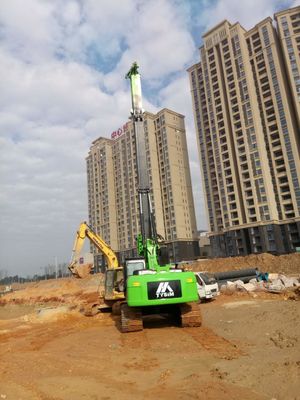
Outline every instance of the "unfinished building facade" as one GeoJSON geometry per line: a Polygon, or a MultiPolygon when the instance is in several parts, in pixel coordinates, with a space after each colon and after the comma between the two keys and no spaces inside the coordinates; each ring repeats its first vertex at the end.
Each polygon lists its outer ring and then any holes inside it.
{"type": "MultiPolygon", "coordinates": [[[[168,109],[164,109],[156,114],[145,112],[144,128],[146,139],[146,154],[151,190],[151,198],[154,209],[158,233],[165,239],[169,250],[169,254],[172,261],[179,261],[197,258],[199,254],[196,223],[184,121],[184,116],[168,109]]],[[[92,227],[119,255],[122,262],[126,257],[136,256],[136,237],[140,230],[137,179],[135,139],[132,122],[129,121],[111,135],[111,139],[100,137],[92,143],[87,160],[89,221],[92,227]]],[[[100,254],[98,263],[104,265],[100,254]]],[[[93,249],[95,255],[97,250],[93,249]]]]}
{"type": "Polygon", "coordinates": [[[253,253],[268,252],[279,254],[295,251],[300,245],[300,116],[299,112],[300,98],[300,7],[276,13],[277,29],[274,28],[272,18],[267,18],[247,32],[239,23],[231,24],[227,21],[222,22],[203,36],[203,45],[200,49],[201,61],[189,68],[190,81],[205,196],[211,234],[212,256],[233,256],[253,253]]]}

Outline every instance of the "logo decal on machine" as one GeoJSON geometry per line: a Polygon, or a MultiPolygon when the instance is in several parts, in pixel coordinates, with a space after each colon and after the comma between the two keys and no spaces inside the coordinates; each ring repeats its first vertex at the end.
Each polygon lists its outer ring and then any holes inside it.
{"type": "Polygon", "coordinates": [[[161,282],[158,287],[156,291],[156,296],[157,298],[166,297],[174,297],[174,292],[169,283],[170,282],[161,282]]]}
{"type": "Polygon", "coordinates": [[[181,285],[180,280],[172,280],[168,281],[150,282],[147,283],[148,295],[148,299],[154,300],[161,299],[173,298],[177,298],[182,296],[181,285]]]}

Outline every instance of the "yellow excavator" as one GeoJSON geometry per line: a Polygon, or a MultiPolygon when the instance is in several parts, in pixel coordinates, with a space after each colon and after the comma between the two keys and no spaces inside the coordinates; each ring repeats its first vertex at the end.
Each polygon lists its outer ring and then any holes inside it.
{"type": "Polygon", "coordinates": [[[82,222],[80,225],[76,235],[70,264],[68,268],[76,278],[83,278],[89,275],[93,267],[93,264],[80,264],[80,253],[86,238],[88,238],[98,249],[105,257],[107,262],[107,269],[105,275],[105,289],[101,297],[105,300],[97,308],[103,308],[112,307],[116,300],[124,300],[124,289],[123,268],[120,267],[117,256],[108,244],[96,233],[92,229],[86,222],[82,222]]]}

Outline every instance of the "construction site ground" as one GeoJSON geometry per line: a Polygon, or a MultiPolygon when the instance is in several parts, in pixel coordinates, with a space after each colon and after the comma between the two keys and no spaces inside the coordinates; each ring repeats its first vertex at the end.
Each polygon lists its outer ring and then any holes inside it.
{"type": "Polygon", "coordinates": [[[93,317],[85,317],[80,311],[86,304],[94,302],[103,283],[103,275],[97,274],[82,280],[67,278],[14,286],[14,291],[0,297],[0,399],[15,400],[57,399],[71,400],[156,399],[258,399],[295,400],[300,398],[300,302],[286,294],[254,293],[234,293],[230,295],[221,294],[215,301],[200,304],[204,324],[199,328],[180,328],[172,321],[157,317],[146,317],[143,332],[124,334],[120,332],[119,317],[104,312],[93,317]]]}

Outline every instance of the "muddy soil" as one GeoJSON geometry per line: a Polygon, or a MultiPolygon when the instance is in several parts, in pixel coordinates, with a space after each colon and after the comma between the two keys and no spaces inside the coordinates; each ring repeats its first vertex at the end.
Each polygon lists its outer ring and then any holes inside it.
{"type": "Polygon", "coordinates": [[[200,304],[203,317],[203,326],[199,328],[181,328],[162,318],[147,318],[142,332],[126,334],[120,333],[118,317],[113,317],[109,314],[99,314],[94,317],[85,317],[65,302],[46,303],[32,304],[12,304],[8,302],[0,307],[0,398],[10,400],[77,400],[81,400],[178,399],[182,400],[193,399],[295,400],[300,398],[300,301],[284,301],[283,297],[265,294],[254,297],[244,294],[235,294],[230,296],[222,295],[212,302],[200,304]]]}

